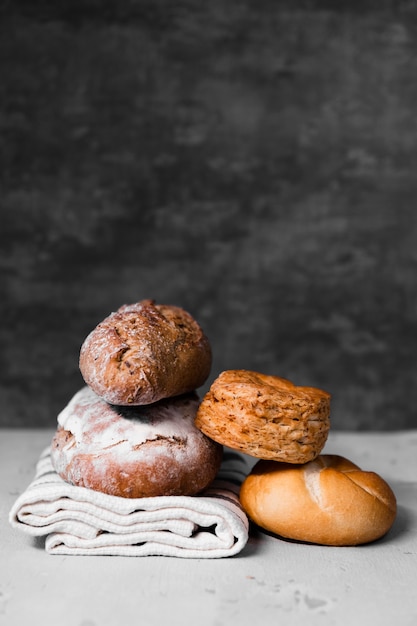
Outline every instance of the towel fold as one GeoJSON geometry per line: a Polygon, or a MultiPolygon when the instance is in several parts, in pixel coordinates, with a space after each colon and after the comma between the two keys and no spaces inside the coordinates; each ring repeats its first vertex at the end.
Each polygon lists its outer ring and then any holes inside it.
{"type": "Polygon", "coordinates": [[[248,520],[240,505],[238,497],[239,486],[247,472],[245,458],[232,451],[225,451],[221,468],[215,481],[201,494],[194,496],[168,496],[134,499],[113,496],[65,483],[53,469],[48,446],[40,456],[33,481],[14,503],[9,515],[10,524],[32,536],[46,536],[45,549],[50,554],[80,555],[171,556],[186,558],[219,558],[235,555],[243,549],[248,539],[248,520]]]}

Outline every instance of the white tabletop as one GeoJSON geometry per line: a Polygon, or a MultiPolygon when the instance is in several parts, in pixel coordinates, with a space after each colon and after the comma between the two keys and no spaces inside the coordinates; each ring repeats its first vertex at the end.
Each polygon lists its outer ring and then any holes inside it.
{"type": "Polygon", "coordinates": [[[0,625],[21,626],[32,623],[44,626],[115,626],[126,625],[213,626],[294,625],[313,626],[342,625],[415,626],[417,622],[417,431],[377,433],[351,433],[331,432],[324,452],[343,455],[367,470],[377,471],[391,485],[398,499],[398,515],[394,526],[385,538],[372,544],[356,547],[325,547],[289,542],[252,528],[248,544],[238,556],[221,559],[181,559],[169,557],[92,557],[48,555],[44,550],[43,539],[35,539],[8,526],[7,515],[14,501],[32,479],[36,462],[41,451],[51,440],[52,432],[47,430],[6,430],[0,430],[0,500],[1,522],[0,547],[0,625]]]}

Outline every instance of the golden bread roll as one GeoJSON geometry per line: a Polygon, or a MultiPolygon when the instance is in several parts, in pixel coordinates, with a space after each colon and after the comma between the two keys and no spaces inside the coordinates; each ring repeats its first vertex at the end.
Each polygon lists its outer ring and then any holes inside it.
{"type": "Polygon", "coordinates": [[[320,453],[327,439],[330,426],[329,416],[330,410],[330,394],[317,388],[297,386],[285,379],[278,377],[245,370],[228,370],[221,373],[211,386],[201,403],[197,413],[196,424],[208,437],[224,445],[254,457],[292,463],[303,463],[313,459],[320,453]]]}
{"type": "Polygon", "coordinates": [[[95,393],[108,402],[117,405],[140,405],[153,403],[161,399],[176,396],[193,391],[203,384],[209,375],[212,359],[211,347],[207,338],[198,324],[188,312],[176,306],[155,304],[153,300],[144,300],[137,303],[123,306],[103,320],[86,338],[81,348],[79,363],[81,373],[87,385],[91,387],[95,393]]]}
{"type": "Polygon", "coordinates": [[[133,498],[173,495],[193,495],[204,489],[215,478],[222,459],[222,447],[208,438],[194,426],[194,420],[199,400],[195,393],[140,407],[118,407],[108,404],[96,395],[88,386],[77,393],[58,416],[58,427],[51,446],[51,458],[54,469],[64,480],[72,484],[112,495],[133,498]]]}
{"type": "Polygon", "coordinates": [[[383,536],[391,528],[396,516],[396,498],[388,484],[377,473],[364,471],[345,458],[335,455],[322,455],[302,466],[263,460],[258,462],[242,484],[240,494],[241,503],[248,516],[259,526],[282,537],[312,543],[337,546],[357,545],[373,541],[383,536]]]}

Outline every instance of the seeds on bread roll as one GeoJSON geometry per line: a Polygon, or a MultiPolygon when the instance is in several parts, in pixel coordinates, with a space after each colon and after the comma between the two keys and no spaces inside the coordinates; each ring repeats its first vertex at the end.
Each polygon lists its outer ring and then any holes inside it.
{"type": "Polygon", "coordinates": [[[176,306],[155,304],[154,300],[144,300],[137,303],[123,306],[103,320],[86,338],[81,348],[79,363],[82,376],[95,393],[108,402],[115,405],[140,405],[153,403],[161,399],[184,394],[195,390],[205,382],[211,369],[212,355],[209,342],[199,325],[189,313],[176,306]]]}
{"type": "Polygon", "coordinates": [[[258,458],[294,463],[303,463],[313,459],[320,453],[327,439],[330,426],[330,394],[317,388],[297,386],[285,379],[278,377],[245,370],[227,370],[220,374],[202,400],[196,418],[196,424],[206,435],[224,445],[258,458]]]}
{"type": "Polygon", "coordinates": [[[266,530],[286,538],[318,544],[338,546],[356,545],[371,542],[385,535],[391,527],[396,517],[396,498],[388,484],[377,473],[364,471],[345,458],[335,455],[322,455],[302,466],[263,460],[258,462],[242,484],[240,494],[241,503],[250,518],[258,525],[266,530]]]}
{"type": "Polygon", "coordinates": [[[86,386],[78,392],[58,416],[58,427],[52,443],[51,452],[52,463],[57,473],[67,482],[112,495],[133,498],[173,495],[193,495],[204,489],[215,477],[220,466],[222,455],[222,447],[209,439],[194,426],[194,419],[199,401],[196,394],[189,394],[141,407],[116,407],[105,402],[86,386]]]}

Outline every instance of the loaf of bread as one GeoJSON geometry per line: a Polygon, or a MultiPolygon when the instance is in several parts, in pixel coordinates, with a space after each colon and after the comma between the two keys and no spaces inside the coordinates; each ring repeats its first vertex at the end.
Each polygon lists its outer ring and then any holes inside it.
{"type": "Polygon", "coordinates": [[[86,338],[80,350],[79,368],[86,383],[98,395],[109,403],[116,405],[141,405],[153,403],[161,399],[184,394],[195,390],[205,382],[210,372],[212,357],[209,341],[199,325],[189,313],[176,306],[155,304],[154,300],[144,300],[137,303],[123,306],[103,320],[86,338]]]}
{"type": "Polygon", "coordinates": [[[51,457],[54,469],[66,482],[112,495],[133,498],[173,495],[193,495],[206,488],[216,475],[222,459],[222,446],[212,441],[194,426],[194,421],[199,401],[196,394],[190,394],[139,407],[118,407],[108,404],[87,387],[83,387],[72,399],[58,416],[58,427],[52,442],[51,457]]]}
{"type": "Polygon", "coordinates": [[[285,379],[278,377],[245,370],[227,370],[220,374],[202,400],[196,418],[196,424],[207,436],[224,445],[254,457],[292,463],[303,463],[313,459],[320,453],[327,439],[330,426],[330,394],[317,388],[297,386],[285,379]]]}
{"type": "Polygon", "coordinates": [[[374,472],[363,471],[353,463],[338,455],[321,455],[313,461],[299,465],[260,460],[243,482],[240,493],[241,504],[250,518],[260,527],[282,537],[299,541],[326,545],[343,546],[364,544],[375,540],[386,534],[394,522],[396,515],[396,498],[388,484],[374,472]]]}

